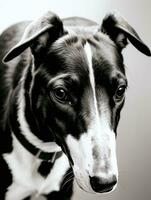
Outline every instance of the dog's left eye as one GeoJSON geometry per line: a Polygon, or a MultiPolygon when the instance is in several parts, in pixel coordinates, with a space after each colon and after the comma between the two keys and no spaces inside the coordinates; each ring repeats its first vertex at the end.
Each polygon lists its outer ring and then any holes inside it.
{"type": "Polygon", "coordinates": [[[116,100],[121,100],[124,96],[126,88],[126,86],[124,85],[121,85],[121,87],[120,85],[116,91],[116,92],[115,96],[116,100]]]}
{"type": "Polygon", "coordinates": [[[59,86],[59,87],[54,88],[53,91],[55,98],[60,101],[63,102],[67,101],[68,98],[66,97],[68,97],[67,92],[65,89],[65,88],[59,86]]]}

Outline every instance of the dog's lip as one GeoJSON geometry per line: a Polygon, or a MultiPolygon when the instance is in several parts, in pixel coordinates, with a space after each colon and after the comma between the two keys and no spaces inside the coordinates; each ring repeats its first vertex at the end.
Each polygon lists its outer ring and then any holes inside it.
{"type": "MultiPolygon", "coordinates": [[[[75,178],[76,182],[80,189],[87,193],[93,194],[97,194],[96,193],[92,188],[90,189],[91,188],[86,188],[86,186],[82,185],[80,181],[76,178],[76,175],[75,178]]],[[[90,185],[90,187],[91,187],[91,186],[90,185]]]]}
{"type": "Polygon", "coordinates": [[[89,190],[85,188],[76,180],[76,182],[81,190],[82,190],[87,193],[94,194],[96,194],[96,192],[92,190],[89,190]]]}

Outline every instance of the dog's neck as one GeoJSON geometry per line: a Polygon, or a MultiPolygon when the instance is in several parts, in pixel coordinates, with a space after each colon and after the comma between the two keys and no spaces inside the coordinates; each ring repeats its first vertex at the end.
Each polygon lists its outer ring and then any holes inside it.
{"type": "Polygon", "coordinates": [[[38,158],[49,161],[54,162],[55,158],[59,157],[62,153],[61,149],[56,143],[53,139],[53,137],[50,132],[50,140],[48,141],[44,141],[40,138],[37,137],[37,134],[41,131],[45,132],[45,128],[43,131],[42,128],[38,124],[30,106],[30,99],[28,90],[28,86],[30,85],[32,79],[30,66],[29,68],[25,69],[26,76],[26,79],[22,79],[22,80],[19,85],[15,88],[11,97],[11,106],[12,108],[10,112],[10,122],[12,131],[20,143],[31,153],[38,158]]]}

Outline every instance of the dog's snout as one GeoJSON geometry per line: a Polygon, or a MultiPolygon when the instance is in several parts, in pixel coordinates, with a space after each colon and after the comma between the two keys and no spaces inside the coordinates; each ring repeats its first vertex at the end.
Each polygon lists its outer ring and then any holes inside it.
{"type": "Polygon", "coordinates": [[[96,176],[90,177],[90,183],[92,188],[95,192],[104,193],[102,192],[107,192],[111,191],[116,184],[117,183],[117,179],[115,175],[113,175],[113,177],[109,180],[104,179],[106,178],[100,178],[96,176]]]}

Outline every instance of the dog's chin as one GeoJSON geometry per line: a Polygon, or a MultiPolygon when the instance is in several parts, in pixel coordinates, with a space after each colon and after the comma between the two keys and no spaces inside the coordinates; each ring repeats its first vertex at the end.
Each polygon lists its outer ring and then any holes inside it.
{"type": "Polygon", "coordinates": [[[89,187],[87,187],[80,183],[80,182],[76,180],[76,182],[80,189],[87,193],[94,194],[96,194],[96,192],[92,190],[91,186],[89,187]]]}

